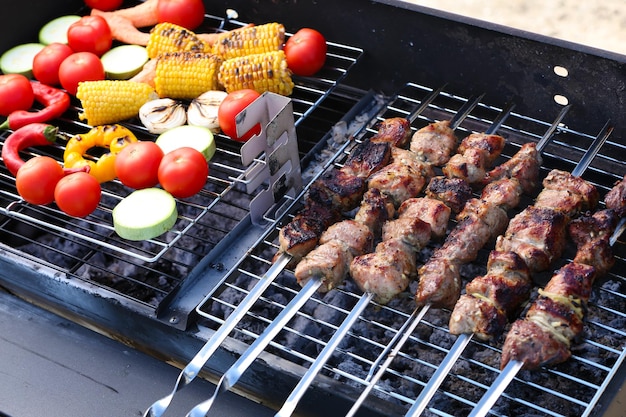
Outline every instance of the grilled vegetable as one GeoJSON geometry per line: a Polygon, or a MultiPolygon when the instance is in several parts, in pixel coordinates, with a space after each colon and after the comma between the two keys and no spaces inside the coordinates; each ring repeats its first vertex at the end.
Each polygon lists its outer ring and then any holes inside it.
{"type": "Polygon", "coordinates": [[[173,227],[176,221],[178,215],[175,198],[169,193],[159,188],[145,188],[147,189],[136,190],[119,202],[112,211],[113,223],[116,233],[122,238],[135,241],[152,239],[159,236],[173,227]]]}
{"type": "Polygon", "coordinates": [[[155,58],[164,53],[185,51],[194,52],[210,52],[211,47],[197,37],[195,33],[181,26],[168,22],[164,22],[156,25],[150,32],[150,37],[146,47],[149,58],[155,58]]]}
{"type": "Polygon", "coordinates": [[[218,113],[219,107],[228,94],[224,91],[212,90],[204,93],[192,100],[187,110],[187,121],[189,125],[205,127],[209,129],[214,133],[218,133],[220,130],[220,126],[218,118],[218,113]]]}
{"type": "Polygon", "coordinates": [[[240,57],[247,55],[256,54],[280,50],[285,41],[285,29],[283,25],[278,23],[268,23],[266,24],[246,27],[236,30],[219,34],[217,39],[212,48],[212,52],[226,60],[231,58],[240,57]]]}
{"type": "Polygon", "coordinates": [[[175,99],[192,99],[207,91],[220,89],[218,79],[218,70],[223,61],[216,56],[208,53],[182,52],[173,52],[160,55],[157,61],[155,76],[154,81],[156,91],[160,97],[167,97],[175,99]]]}
{"type": "Polygon", "coordinates": [[[0,56],[0,70],[5,74],[15,73],[24,75],[30,79],[32,76],[32,67],[34,56],[43,49],[45,45],[38,43],[25,43],[11,48],[0,56]]]}
{"type": "Polygon", "coordinates": [[[213,134],[208,128],[197,126],[184,125],[169,130],[161,134],[156,140],[156,144],[162,149],[165,154],[182,147],[190,147],[195,149],[202,153],[206,160],[208,161],[212,158],[216,151],[216,146],[213,134]]]}
{"type": "Polygon", "coordinates": [[[33,123],[19,128],[12,133],[4,142],[2,149],[2,158],[8,170],[15,176],[20,168],[24,165],[25,161],[20,157],[19,152],[31,146],[44,146],[49,145],[55,142],[58,129],[57,127],[41,123],[33,123]]]}
{"type": "Polygon", "coordinates": [[[0,125],[0,129],[9,128],[13,130],[32,123],[40,123],[49,121],[62,115],[69,107],[70,103],[70,99],[68,94],[62,90],[37,82],[31,81],[31,85],[33,89],[35,100],[45,106],[42,110],[36,111],[26,111],[20,110],[12,112],[4,123],[0,125]]]}
{"type": "Polygon", "coordinates": [[[291,73],[287,67],[285,56],[283,51],[276,51],[259,54],[255,54],[225,60],[219,70],[218,79],[227,92],[244,89],[253,89],[261,93],[268,91],[286,96],[290,96],[293,90],[294,84],[291,78],[291,73]]]}
{"type": "Polygon", "coordinates": [[[138,115],[140,107],[150,100],[156,98],[155,91],[147,84],[121,80],[103,80],[99,81],[86,81],[79,84],[76,96],[80,99],[83,109],[79,116],[80,120],[86,120],[90,125],[95,126],[106,124],[115,123],[138,115]]]}
{"type": "Polygon", "coordinates": [[[139,45],[120,45],[111,49],[102,55],[101,59],[105,72],[107,78],[112,79],[117,79],[126,80],[139,73],[148,60],[147,49],[139,45]]]}
{"type": "Polygon", "coordinates": [[[149,101],[142,105],[139,111],[139,117],[142,123],[149,132],[157,134],[162,133],[168,130],[185,124],[187,118],[185,109],[181,102],[168,98],[164,98],[149,101]]]}
{"type": "Polygon", "coordinates": [[[68,44],[67,32],[68,28],[74,23],[80,20],[81,16],[75,15],[66,15],[54,19],[45,24],[40,30],[38,36],[39,42],[45,45],[51,44],[57,42],[64,44],[68,44]]]}

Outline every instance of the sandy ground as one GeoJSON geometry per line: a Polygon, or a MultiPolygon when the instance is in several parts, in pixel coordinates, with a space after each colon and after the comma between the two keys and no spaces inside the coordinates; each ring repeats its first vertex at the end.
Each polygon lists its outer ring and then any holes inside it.
{"type": "Polygon", "coordinates": [[[580,0],[403,0],[413,3],[520,29],[619,53],[626,55],[626,0],[606,0],[589,2],[580,0]]]}

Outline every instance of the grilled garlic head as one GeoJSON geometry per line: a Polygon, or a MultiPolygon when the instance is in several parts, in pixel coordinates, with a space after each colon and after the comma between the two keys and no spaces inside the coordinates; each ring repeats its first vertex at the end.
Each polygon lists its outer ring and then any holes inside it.
{"type": "Polygon", "coordinates": [[[191,125],[200,126],[208,128],[214,133],[219,133],[220,129],[218,119],[218,110],[221,103],[228,94],[224,91],[212,90],[204,93],[191,101],[187,111],[187,116],[188,124],[191,125]]]}
{"type": "Polygon", "coordinates": [[[163,98],[152,100],[146,103],[140,108],[139,117],[142,123],[150,133],[160,134],[171,128],[183,125],[187,122],[187,117],[185,108],[181,102],[168,98],[163,98]]]}

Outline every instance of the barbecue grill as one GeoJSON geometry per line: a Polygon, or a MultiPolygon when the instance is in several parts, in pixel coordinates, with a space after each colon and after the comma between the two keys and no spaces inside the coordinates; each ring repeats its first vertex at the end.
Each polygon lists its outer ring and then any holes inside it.
{"type": "MultiPolygon", "coordinates": [[[[308,185],[326,171],[341,166],[355,146],[375,133],[377,121],[391,117],[407,117],[415,130],[435,120],[451,119],[476,99],[476,103],[457,128],[457,137],[489,129],[497,121],[502,123],[497,132],[508,140],[499,163],[511,157],[524,142],[538,142],[549,132],[550,140],[543,152],[542,175],[555,168],[571,172],[589,149],[606,139],[582,176],[604,194],[626,174],[624,87],[626,61],[623,56],[394,1],[281,1],[270,2],[230,1],[208,5],[204,30],[235,28],[249,22],[282,21],[290,34],[304,26],[317,27],[329,40],[328,61],[316,77],[295,77],[296,87],[291,98],[301,171],[293,170],[280,180],[289,183],[289,175],[301,175],[303,188],[287,192],[267,177],[254,177],[269,164],[263,153],[243,163],[241,145],[220,136],[206,188],[196,197],[179,202],[181,215],[173,231],[147,242],[132,243],[118,238],[112,230],[110,210],[129,190],[115,181],[106,185],[101,207],[85,220],[71,219],[53,206],[35,207],[22,202],[16,192],[14,180],[4,167],[0,168],[1,263],[0,285],[17,296],[181,368],[220,330],[230,315],[256,291],[260,292],[202,369],[201,377],[216,382],[300,291],[290,265],[273,263],[280,228],[301,209],[308,185]],[[272,203],[260,216],[251,207],[254,197],[274,189],[272,203]],[[236,20],[226,19],[227,7],[239,12],[236,20]]],[[[373,384],[370,373],[379,370],[414,308],[411,289],[385,306],[370,302],[333,353],[297,407],[297,415],[345,415],[365,389],[370,389],[357,415],[405,415],[456,340],[447,330],[450,311],[430,309],[373,384]]],[[[492,415],[542,415],[551,416],[616,415],[625,372],[626,342],[626,247],[622,238],[614,245],[617,263],[610,273],[596,283],[590,305],[584,340],[575,346],[572,360],[553,368],[520,373],[493,408],[492,415]]],[[[325,294],[315,294],[300,308],[244,374],[234,390],[277,410],[362,296],[349,278],[344,285],[325,294]]],[[[472,340],[426,407],[427,415],[467,415],[498,375],[501,342],[488,343],[472,340]]],[[[0,50],[33,38],[35,26],[63,13],[85,13],[79,1],[50,2],[11,3],[13,38],[0,40],[0,50]],[[35,20],[26,12],[34,3],[42,10],[35,20]]],[[[88,127],[77,121],[78,103],[57,124],[67,134],[83,131],[88,127]]],[[[466,281],[484,272],[489,246],[461,273],[466,281]]],[[[60,158],[64,145],[30,151],[60,158]]],[[[143,137],[150,136],[136,119],[123,123],[143,137]]],[[[538,287],[548,281],[552,270],[535,278],[538,287]]],[[[434,248],[434,243],[417,258],[423,263],[434,248]]],[[[525,196],[519,210],[532,202],[532,196],[525,196]]],[[[560,262],[570,262],[574,252],[568,251],[560,262]]]]}

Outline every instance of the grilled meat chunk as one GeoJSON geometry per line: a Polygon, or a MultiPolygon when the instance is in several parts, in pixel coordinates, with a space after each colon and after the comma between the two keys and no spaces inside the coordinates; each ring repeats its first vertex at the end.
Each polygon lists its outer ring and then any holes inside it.
{"type": "Polygon", "coordinates": [[[411,138],[410,150],[420,157],[424,161],[433,166],[442,166],[447,162],[457,146],[458,140],[450,126],[450,121],[441,121],[432,123],[416,131],[411,138]]]}
{"type": "Polygon", "coordinates": [[[393,118],[388,118],[377,123],[377,133],[370,140],[374,142],[387,142],[396,147],[404,148],[408,143],[411,137],[411,128],[409,119],[398,117],[393,118]]]}
{"type": "Polygon", "coordinates": [[[421,249],[429,242],[431,235],[431,228],[429,224],[416,217],[408,217],[404,216],[397,219],[386,222],[383,226],[382,231],[382,240],[384,241],[392,239],[400,239],[416,251],[421,249]]]}
{"type": "Polygon", "coordinates": [[[397,210],[400,217],[418,218],[430,225],[432,237],[441,238],[446,234],[447,227],[451,212],[451,209],[444,203],[436,199],[425,197],[421,198],[411,198],[404,201],[397,210]]]}
{"type": "Polygon", "coordinates": [[[552,170],[543,181],[543,189],[537,197],[534,205],[538,207],[549,207],[564,212],[569,218],[573,218],[579,213],[586,210],[592,210],[597,206],[599,197],[596,187],[579,177],[576,177],[567,172],[558,170],[552,170]]]}
{"type": "Polygon", "coordinates": [[[339,240],[346,244],[353,256],[356,256],[363,253],[370,252],[373,248],[374,240],[374,236],[369,228],[365,225],[354,220],[349,219],[331,225],[327,230],[323,232],[318,243],[321,245],[334,240],[339,240]]]}
{"type": "Polygon", "coordinates": [[[368,178],[370,175],[379,170],[390,162],[392,145],[386,141],[374,142],[370,140],[366,140],[352,149],[341,170],[342,171],[361,178],[368,178]]]}
{"type": "Polygon", "coordinates": [[[319,291],[326,292],[335,287],[342,284],[348,272],[349,265],[353,258],[351,250],[346,243],[338,240],[332,240],[316,247],[309,252],[297,265],[294,271],[294,274],[299,285],[304,286],[311,278],[318,277],[323,281],[319,291]]]}
{"type": "Polygon", "coordinates": [[[297,280],[300,285],[304,285],[310,278],[320,277],[322,281],[321,292],[325,292],[341,284],[347,275],[353,257],[372,250],[373,246],[373,236],[371,230],[366,226],[353,220],[344,220],[329,227],[320,237],[320,245],[313,249],[299,262],[294,271],[297,280]]]}
{"type": "Polygon", "coordinates": [[[503,149],[505,144],[505,140],[502,136],[480,133],[472,133],[461,141],[456,154],[452,156],[442,169],[446,176],[452,178],[462,178],[472,184],[484,181],[487,170],[499,156],[503,149]]]}
{"type": "Polygon", "coordinates": [[[616,184],[605,196],[605,203],[606,207],[615,211],[620,218],[626,216],[626,174],[623,179],[616,184]]]}
{"type": "Polygon", "coordinates": [[[529,271],[523,260],[513,252],[490,251],[486,274],[475,278],[467,284],[465,293],[456,304],[450,318],[449,329],[452,334],[474,333],[476,337],[482,340],[488,340],[501,334],[508,321],[508,317],[520,307],[522,303],[528,299],[532,285],[529,271]]]}
{"type": "Polygon", "coordinates": [[[503,178],[514,178],[518,180],[524,193],[530,194],[535,190],[539,180],[539,168],[542,162],[540,154],[538,151],[535,143],[526,143],[521,146],[520,150],[504,163],[496,167],[487,173],[483,181],[486,184],[490,183],[503,178]]]}
{"type": "Polygon", "coordinates": [[[404,242],[404,238],[393,238],[379,242],[374,252],[355,257],[350,265],[350,273],[352,278],[362,291],[373,293],[376,301],[382,304],[386,304],[396,296],[407,288],[411,280],[415,278],[416,260],[413,248],[404,242]]]}
{"type": "Polygon", "coordinates": [[[419,283],[415,298],[415,302],[417,306],[422,306],[430,303],[433,307],[453,307],[459,297],[461,289],[461,282],[459,272],[459,264],[450,259],[439,257],[431,257],[428,262],[418,269],[419,279],[419,283]]]}
{"type": "Polygon", "coordinates": [[[426,190],[426,196],[435,199],[442,201],[447,206],[455,213],[460,212],[465,204],[472,196],[472,190],[469,184],[464,180],[460,178],[450,178],[443,176],[437,176],[432,178],[431,179],[426,190]]]}
{"type": "Polygon", "coordinates": [[[481,195],[482,200],[492,205],[498,206],[505,210],[508,210],[518,206],[519,204],[522,192],[522,188],[518,180],[514,178],[512,179],[504,177],[486,185],[481,195]]]}
{"type": "Polygon", "coordinates": [[[501,363],[503,369],[510,360],[523,361],[525,369],[534,369],[544,366],[560,363],[571,357],[570,344],[582,331],[582,322],[596,272],[593,266],[576,263],[569,263],[557,271],[544,289],[529,309],[524,319],[520,319],[514,322],[504,342],[501,363]]]}
{"type": "Polygon", "coordinates": [[[376,188],[390,197],[396,207],[397,207],[405,200],[409,198],[415,197],[422,191],[427,180],[422,173],[410,165],[405,164],[401,162],[393,162],[372,175],[369,179],[368,184],[368,188],[376,188]]]}
{"type": "Polygon", "coordinates": [[[569,233],[572,239],[577,246],[577,252],[573,261],[576,262],[595,266],[597,275],[603,275],[609,271],[615,263],[615,259],[613,255],[613,251],[610,244],[610,237],[618,222],[618,217],[614,210],[610,209],[606,209],[590,214],[586,214],[572,221],[569,225],[569,233]]]}
{"type": "Polygon", "coordinates": [[[511,251],[517,253],[524,261],[532,272],[542,271],[547,269],[554,259],[560,257],[565,245],[567,219],[563,213],[550,208],[530,206],[511,219],[505,235],[497,237],[495,249],[499,251],[511,251]]]}
{"type": "Polygon", "coordinates": [[[341,170],[333,169],[322,175],[321,178],[312,183],[310,187],[308,197],[312,200],[319,204],[328,206],[340,211],[348,211],[357,207],[366,189],[366,182],[363,178],[341,170]]]}
{"type": "Polygon", "coordinates": [[[376,236],[380,235],[383,223],[393,218],[395,212],[395,208],[389,197],[383,194],[377,188],[370,188],[365,192],[360,206],[356,214],[354,220],[367,226],[376,236]]]}

